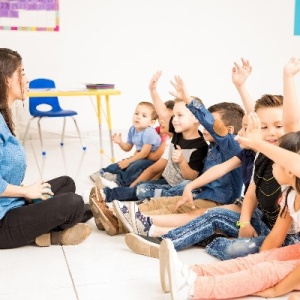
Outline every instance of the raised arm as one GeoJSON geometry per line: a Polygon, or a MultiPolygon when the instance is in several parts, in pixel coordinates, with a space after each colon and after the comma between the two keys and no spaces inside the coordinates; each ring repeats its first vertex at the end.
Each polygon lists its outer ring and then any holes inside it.
{"type": "Polygon", "coordinates": [[[288,211],[282,213],[282,208],[271,231],[267,236],[262,245],[260,248],[260,251],[268,250],[281,247],[284,241],[290,227],[293,221],[293,220],[288,211]]]}
{"type": "Polygon", "coordinates": [[[171,117],[169,112],[163,101],[161,99],[157,91],[157,83],[162,73],[161,71],[157,71],[152,77],[150,81],[149,86],[150,93],[157,115],[162,119],[165,124],[168,124],[170,120],[171,117]]]}
{"type": "Polygon", "coordinates": [[[294,77],[300,70],[300,59],[298,58],[292,57],[285,66],[283,72],[283,91],[284,95],[283,108],[283,124],[285,133],[292,132],[300,130],[300,123],[299,104],[297,98],[296,90],[294,82],[294,77]]]}
{"type": "Polygon", "coordinates": [[[239,63],[234,62],[234,66],[232,69],[232,80],[240,96],[244,106],[247,113],[254,111],[254,107],[255,103],[253,99],[246,88],[245,83],[247,79],[252,72],[252,67],[249,62],[249,61],[242,58],[241,61],[242,61],[242,65],[238,64],[239,63]]]}
{"type": "Polygon", "coordinates": [[[247,137],[237,136],[234,138],[237,140],[248,146],[249,148],[254,149],[259,152],[261,152],[272,160],[280,165],[289,171],[296,176],[300,178],[300,155],[269,143],[262,140],[260,132],[261,124],[259,119],[256,113],[250,113],[248,116],[248,120],[247,137]]]}

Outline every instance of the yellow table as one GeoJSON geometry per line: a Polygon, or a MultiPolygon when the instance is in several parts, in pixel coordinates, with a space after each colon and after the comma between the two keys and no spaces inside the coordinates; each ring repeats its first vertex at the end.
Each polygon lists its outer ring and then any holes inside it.
{"type": "Polygon", "coordinates": [[[112,140],[112,125],[110,105],[110,96],[116,95],[120,95],[121,91],[113,89],[91,89],[69,90],[47,89],[31,89],[28,93],[28,97],[41,97],[64,96],[95,96],[97,104],[97,114],[99,129],[100,151],[103,155],[104,151],[102,137],[102,124],[101,103],[101,99],[103,95],[105,97],[106,107],[106,117],[109,130],[110,137],[111,151],[111,161],[113,162],[115,161],[113,145],[112,140]]]}

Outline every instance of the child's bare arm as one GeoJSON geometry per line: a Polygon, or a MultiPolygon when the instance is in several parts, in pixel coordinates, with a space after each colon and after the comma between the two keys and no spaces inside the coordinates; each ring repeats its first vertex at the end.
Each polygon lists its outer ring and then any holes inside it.
{"type": "Polygon", "coordinates": [[[282,210],[281,210],[271,231],[267,236],[262,245],[260,249],[260,251],[268,250],[281,247],[284,241],[290,227],[293,221],[293,220],[288,211],[287,212],[282,214],[282,210]]]}
{"type": "Polygon", "coordinates": [[[168,161],[166,159],[160,158],[160,159],[143,171],[142,174],[129,186],[131,187],[135,186],[138,183],[142,181],[148,181],[153,179],[163,172],[166,166],[168,161]]]}
{"type": "Polygon", "coordinates": [[[117,134],[115,133],[112,138],[114,143],[118,144],[123,151],[129,152],[133,147],[133,145],[126,142],[123,142],[122,139],[121,133],[117,134]]]}
{"type": "Polygon", "coordinates": [[[242,58],[242,65],[238,64],[239,63],[234,62],[234,66],[232,69],[232,80],[239,94],[244,105],[245,109],[247,113],[254,111],[255,102],[249,93],[245,86],[245,82],[252,71],[252,67],[249,62],[249,61],[242,58]]]}
{"type": "Polygon", "coordinates": [[[130,157],[119,162],[118,164],[121,169],[127,168],[133,162],[138,160],[147,158],[151,150],[152,146],[153,145],[148,144],[144,144],[141,150],[139,151],[135,151],[134,155],[133,155],[130,157]]]}
{"type": "Polygon", "coordinates": [[[254,182],[250,183],[243,201],[243,203],[241,211],[239,223],[240,225],[239,233],[239,237],[256,237],[257,233],[253,227],[250,222],[255,209],[257,206],[257,200],[255,192],[256,187],[254,182]]]}
{"type": "Polygon", "coordinates": [[[195,189],[200,188],[205,185],[221,177],[241,165],[241,160],[237,157],[235,156],[221,164],[216,165],[210,168],[206,171],[200,176],[191,182],[186,185],[184,189],[183,194],[181,198],[177,203],[175,210],[176,211],[179,207],[187,202],[189,202],[190,203],[192,208],[196,208],[194,206],[192,192],[195,189]]]}
{"type": "Polygon", "coordinates": [[[167,125],[169,122],[171,117],[169,112],[164,103],[161,99],[157,91],[157,83],[162,73],[161,71],[157,71],[152,77],[150,81],[149,86],[150,94],[157,114],[167,125]]]}
{"type": "Polygon", "coordinates": [[[256,113],[250,113],[248,116],[248,120],[247,137],[237,136],[236,135],[235,139],[242,142],[243,144],[248,146],[249,148],[254,149],[259,152],[261,152],[272,160],[280,165],[285,168],[293,174],[298,177],[300,177],[300,157],[298,153],[295,153],[282,148],[271,144],[262,140],[260,132],[261,124],[259,119],[256,113]]]}
{"type": "Polygon", "coordinates": [[[296,90],[294,82],[294,77],[300,70],[300,59],[297,59],[293,56],[284,67],[283,76],[283,89],[284,93],[283,110],[283,124],[285,133],[297,131],[300,129],[299,118],[300,120],[299,105],[297,99],[296,90]]]}

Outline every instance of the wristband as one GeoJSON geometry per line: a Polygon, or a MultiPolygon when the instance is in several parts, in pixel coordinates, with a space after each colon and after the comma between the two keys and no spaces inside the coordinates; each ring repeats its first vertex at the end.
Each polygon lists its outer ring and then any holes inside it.
{"type": "Polygon", "coordinates": [[[237,227],[241,228],[245,227],[246,224],[250,224],[250,222],[248,221],[243,222],[239,221],[237,221],[236,224],[237,227]]]}

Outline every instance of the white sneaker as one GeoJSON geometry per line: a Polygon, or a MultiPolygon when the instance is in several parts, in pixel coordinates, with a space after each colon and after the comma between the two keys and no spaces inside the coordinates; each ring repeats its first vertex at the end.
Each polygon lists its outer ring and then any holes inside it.
{"type": "Polygon", "coordinates": [[[118,184],[117,183],[106,179],[100,176],[97,178],[96,179],[95,183],[98,188],[102,189],[106,187],[110,188],[111,189],[116,188],[114,187],[118,187],[118,184]]]}
{"type": "Polygon", "coordinates": [[[169,239],[165,239],[161,242],[159,251],[160,269],[160,275],[161,285],[164,292],[171,292],[172,300],[186,300],[193,299],[195,282],[197,277],[196,273],[191,270],[189,266],[182,263],[178,258],[177,253],[171,240],[169,239]]]}

